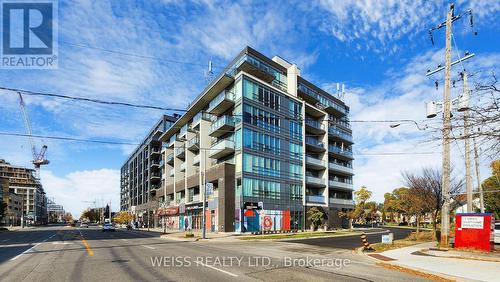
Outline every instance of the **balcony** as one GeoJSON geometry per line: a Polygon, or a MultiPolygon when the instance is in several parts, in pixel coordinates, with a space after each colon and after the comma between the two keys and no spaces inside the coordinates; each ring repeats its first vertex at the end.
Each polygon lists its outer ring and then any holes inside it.
{"type": "Polygon", "coordinates": [[[187,149],[191,151],[195,152],[199,151],[199,146],[200,142],[199,141],[199,137],[197,136],[195,136],[188,141],[187,145],[187,149]]]}
{"type": "Polygon", "coordinates": [[[214,159],[218,159],[226,156],[235,152],[235,145],[233,141],[225,139],[221,141],[212,146],[211,148],[209,157],[214,159]]]}
{"type": "Polygon", "coordinates": [[[283,91],[287,92],[287,86],[285,82],[279,80],[278,78],[282,76],[282,80],[286,81],[286,77],[273,67],[250,55],[246,55],[240,59],[240,61],[235,64],[237,71],[244,71],[257,77],[269,83],[283,91]]]}
{"type": "Polygon", "coordinates": [[[306,146],[310,151],[317,152],[322,152],[326,150],[325,147],[324,143],[314,138],[310,137],[306,137],[305,141],[306,145],[306,146]]]}
{"type": "Polygon", "coordinates": [[[200,194],[195,194],[197,195],[188,196],[187,202],[200,202],[201,200],[200,194]]]}
{"type": "Polygon", "coordinates": [[[169,176],[172,177],[174,176],[175,170],[176,169],[171,169],[169,172],[169,176]]]}
{"type": "Polygon", "coordinates": [[[306,185],[313,187],[325,187],[325,180],[321,178],[314,176],[310,175],[306,175],[306,185]]]}
{"type": "Polygon", "coordinates": [[[338,118],[332,118],[328,121],[330,122],[330,126],[338,126],[343,128],[347,130],[351,130],[351,126],[349,122],[347,120],[338,118]]]}
{"type": "Polygon", "coordinates": [[[156,180],[160,180],[161,178],[161,173],[159,172],[154,172],[150,174],[150,176],[151,180],[155,179],[156,180]]]}
{"type": "Polygon", "coordinates": [[[349,175],[353,175],[353,168],[349,166],[346,166],[342,165],[332,162],[330,162],[329,165],[329,169],[340,173],[349,175]]]}
{"type": "Polygon", "coordinates": [[[200,154],[199,154],[195,156],[194,155],[193,161],[193,165],[198,166],[200,165],[200,154]]]}
{"type": "Polygon", "coordinates": [[[213,137],[219,137],[229,132],[233,132],[231,131],[234,130],[235,124],[234,118],[232,117],[227,116],[223,116],[219,118],[211,125],[211,127],[209,135],[213,137]]]}
{"type": "Polygon", "coordinates": [[[177,140],[177,136],[176,135],[172,135],[169,140],[168,143],[168,147],[173,147],[176,140],[177,140]]]}
{"type": "Polygon", "coordinates": [[[188,124],[186,123],[180,130],[179,135],[178,133],[178,138],[184,140],[186,135],[188,131],[188,124]]]}
{"type": "Polygon", "coordinates": [[[337,188],[347,190],[353,190],[353,185],[352,183],[348,183],[336,180],[330,179],[329,182],[329,187],[332,188],[337,188]]]}
{"type": "Polygon", "coordinates": [[[176,148],[175,151],[175,155],[177,158],[184,159],[185,157],[185,149],[181,147],[182,148],[176,148]]]}
{"type": "Polygon", "coordinates": [[[151,167],[156,167],[154,168],[159,167],[160,167],[160,160],[151,160],[150,163],[151,167]]]}
{"type": "Polygon", "coordinates": [[[326,204],[325,199],[325,197],[321,195],[309,195],[307,196],[306,197],[306,202],[308,203],[325,204],[326,204]]]}
{"type": "Polygon", "coordinates": [[[155,147],[151,147],[151,155],[157,155],[161,154],[161,148],[155,147]]]}
{"type": "Polygon", "coordinates": [[[325,97],[317,91],[305,85],[306,84],[299,83],[298,88],[298,90],[302,93],[303,93],[312,99],[318,103],[316,104],[320,104],[323,109],[329,113],[331,113],[339,115],[347,115],[349,112],[346,106],[336,102],[332,100],[325,97]]]}
{"type": "Polygon", "coordinates": [[[186,163],[185,162],[181,164],[180,167],[180,171],[183,172],[186,170],[186,163]]]}
{"type": "Polygon", "coordinates": [[[166,163],[172,165],[174,164],[174,156],[172,152],[171,154],[167,155],[166,159],[166,163]]]}
{"type": "Polygon", "coordinates": [[[305,161],[306,159],[306,167],[317,170],[320,170],[325,169],[325,163],[321,160],[311,156],[306,156],[305,161]]]}
{"type": "Polygon", "coordinates": [[[347,141],[351,143],[353,142],[353,138],[351,134],[335,127],[330,127],[328,130],[330,136],[331,136],[347,141]]]}
{"type": "Polygon", "coordinates": [[[220,115],[229,109],[234,106],[235,102],[234,101],[234,93],[230,92],[226,90],[224,90],[218,94],[209,104],[208,113],[216,115],[220,115]]]}
{"type": "Polygon", "coordinates": [[[200,112],[194,116],[192,121],[191,125],[193,128],[197,126],[201,121],[202,120],[211,121],[213,116],[205,112],[200,112]]]}
{"type": "Polygon", "coordinates": [[[318,121],[312,119],[306,118],[305,121],[305,127],[307,131],[312,133],[315,134],[322,134],[326,133],[325,126],[325,125],[318,121]]]}
{"type": "Polygon", "coordinates": [[[355,205],[354,200],[350,199],[345,199],[329,198],[329,203],[333,205],[338,205],[351,206],[351,207],[355,205]]]}
{"type": "Polygon", "coordinates": [[[352,160],[353,158],[353,152],[347,149],[343,149],[343,148],[332,145],[330,145],[329,148],[329,153],[336,154],[334,155],[340,156],[347,159],[352,160]]]}

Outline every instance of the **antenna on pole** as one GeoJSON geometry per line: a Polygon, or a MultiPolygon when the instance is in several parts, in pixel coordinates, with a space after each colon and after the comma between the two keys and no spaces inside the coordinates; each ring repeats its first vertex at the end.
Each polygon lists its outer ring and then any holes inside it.
{"type": "Polygon", "coordinates": [[[213,71],[213,67],[212,60],[209,60],[208,64],[208,68],[205,72],[204,74],[206,82],[208,83],[209,82],[213,79],[214,74],[213,71]]]}

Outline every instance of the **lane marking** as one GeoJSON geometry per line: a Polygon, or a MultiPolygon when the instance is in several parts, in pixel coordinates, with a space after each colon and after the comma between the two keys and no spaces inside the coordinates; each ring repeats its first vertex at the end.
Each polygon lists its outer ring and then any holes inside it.
{"type": "Polygon", "coordinates": [[[210,265],[205,264],[201,262],[196,262],[199,264],[204,266],[221,272],[231,276],[234,277],[238,277],[238,275],[221,269],[214,267],[210,265]]]}
{"type": "Polygon", "coordinates": [[[125,241],[129,241],[126,239],[121,239],[121,240],[125,241]]]}
{"type": "Polygon", "coordinates": [[[144,245],[141,245],[144,247],[149,249],[153,249],[153,250],[156,248],[144,245]]]}
{"type": "Polygon", "coordinates": [[[83,243],[90,257],[94,256],[94,254],[92,250],[87,242],[84,238],[80,230],[81,229],[77,229],[80,234],[82,243],[83,243]]]}
{"type": "Polygon", "coordinates": [[[35,244],[30,248],[26,250],[20,254],[10,259],[12,261],[16,260],[17,259],[23,255],[24,254],[26,254],[32,251],[32,249],[41,244],[45,242],[56,235],[57,234],[54,234],[52,235],[41,242],[35,244]]]}

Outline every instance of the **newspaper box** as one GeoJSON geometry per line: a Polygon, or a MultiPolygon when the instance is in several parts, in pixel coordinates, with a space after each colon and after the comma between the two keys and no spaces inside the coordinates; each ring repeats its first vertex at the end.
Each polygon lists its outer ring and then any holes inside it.
{"type": "Polygon", "coordinates": [[[456,214],[455,229],[455,248],[465,248],[482,250],[489,252],[491,247],[490,239],[491,233],[492,217],[492,213],[463,213],[459,214],[456,214]]]}

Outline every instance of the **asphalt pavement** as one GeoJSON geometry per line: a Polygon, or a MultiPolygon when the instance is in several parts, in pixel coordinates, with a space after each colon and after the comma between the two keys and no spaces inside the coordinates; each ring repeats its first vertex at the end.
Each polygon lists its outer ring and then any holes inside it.
{"type": "MultiPolygon", "coordinates": [[[[51,226],[18,231],[0,233],[0,276],[2,281],[173,281],[360,281],[419,281],[421,278],[396,271],[382,268],[366,257],[346,249],[294,242],[222,240],[191,242],[173,241],[159,238],[158,234],[139,231],[118,230],[114,232],[102,232],[99,227],[81,228],[55,226],[51,226]]],[[[351,238],[339,237],[340,240],[352,240],[359,243],[359,236],[351,236],[351,238]]]]}

